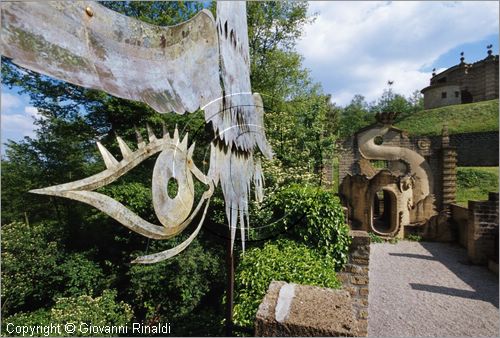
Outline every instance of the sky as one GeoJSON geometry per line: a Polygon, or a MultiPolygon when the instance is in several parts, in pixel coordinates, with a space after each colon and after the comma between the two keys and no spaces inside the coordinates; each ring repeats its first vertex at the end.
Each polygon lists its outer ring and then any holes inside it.
{"type": "MultiPolygon", "coordinates": [[[[407,1],[401,2],[358,2],[314,1],[309,4],[309,14],[317,13],[315,22],[305,27],[303,37],[297,42],[297,50],[304,58],[304,65],[310,70],[313,80],[322,84],[324,92],[332,95],[332,101],[341,106],[347,105],[355,94],[361,94],[370,102],[380,97],[389,80],[395,82],[392,86],[394,92],[408,96],[428,85],[434,67],[439,72],[458,63],[461,50],[465,53],[465,62],[474,62],[486,57],[486,45],[493,44],[493,52],[498,55],[499,29],[499,3],[495,1],[487,2],[472,1],[464,2],[407,1]]],[[[17,89],[10,89],[3,86],[1,100],[1,139],[2,145],[8,139],[19,140],[26,136],[34,136],[34,117],[39,116],[36,108],[31,106],[27,95],[19,95],[17,89]]]]}
{"type": "Polygon", "coordinates": [[[389,80],[395,82],[392,86],[394,92],[408,96],[428,85],[434,67],[438,72],[459,63],[460,51],[465,52],[465,62],[474,62],[487,57],[487,44],[493,44],[493,52],[498,55],[499,27],[499,3],[474,1],[459,2],[411,1],[361,2],[343,2],[315,1],[309,3],[309,14],[318,13],[314,24],[305,27],[303,37],[297,45],[298,52],[304,56],[304,64],[309,69],[314,80],[321,83],[325,92],[333,95],[331,100],[341,106],[347,105],[355,94],[361,94],[370,102],[380,97],[389,80]]]}

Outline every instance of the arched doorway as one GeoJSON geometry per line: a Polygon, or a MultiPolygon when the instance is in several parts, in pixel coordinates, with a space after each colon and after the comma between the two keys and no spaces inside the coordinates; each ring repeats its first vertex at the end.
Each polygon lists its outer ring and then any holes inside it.
{"type": "Polygon", "coordinates": [[[395,195],[391,190],[381,189],[373,195],[372,208],[372,216],[371,223],[372,230],[380,234],[384,235],[388,235],[396,229],[397,225],[397,203],[395,195]]]}
{"type": "Polygon", "coordinates": [[[466,90],[462,90],[461,93],[461,103],[463,104],[467,103],[471,103],[473,102],[473,98],[472,94],[468,91],[466,90]]]}

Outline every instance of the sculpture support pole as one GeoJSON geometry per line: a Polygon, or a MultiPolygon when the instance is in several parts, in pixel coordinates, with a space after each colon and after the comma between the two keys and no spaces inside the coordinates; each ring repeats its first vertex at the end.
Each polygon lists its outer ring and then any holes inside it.
{"type": "Polygon", "coordinates": [[[226,244],[226,255],[227,277],[226,302],[226,329],[225,336],[229,337],[233,336],[233,313],[234,291],[234,258],[233,251],[231,247],[232,242],[231,237],[231,228],[227,226],[228,230],[228,234],[226,244]]]}

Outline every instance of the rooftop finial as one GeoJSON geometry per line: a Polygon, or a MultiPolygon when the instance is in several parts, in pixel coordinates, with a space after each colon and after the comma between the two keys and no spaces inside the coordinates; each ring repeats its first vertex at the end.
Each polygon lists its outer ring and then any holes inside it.
{"type": "Polygon", "coordinates": [[[436,68],[433,68],[432,73],[433,78],[436,74],[436,68]]]}
{"type": "Polygon", "coordinates": [[[488,56],[491,56],[492,54],[492,49],[493,45],[492,44],[488,44],[490,45],[487,45],[487,50],[488,56]]]}
{"type": "Polygon", "coordinates": [[[465,59],[464,56],[464,52],[463,51],[460,53],[461,57],[460,58],[461,64],[463,64],[465,59]]]}

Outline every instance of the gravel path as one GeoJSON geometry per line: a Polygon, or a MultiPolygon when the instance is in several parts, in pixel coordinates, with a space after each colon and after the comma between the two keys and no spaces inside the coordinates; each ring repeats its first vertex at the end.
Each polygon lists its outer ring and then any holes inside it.
{"type": "Polygon", "coordinates": [[[498,278],[484,267],[468,265],[466,251],[462,248],[451,244],[401,241],[397,244],[384,243],[371,245],[370,270],[369,317],[369,336],[467,336],[471,337],[486,336],[499,336],[499,312],[498,305],[499,289],[498,278]]]}

